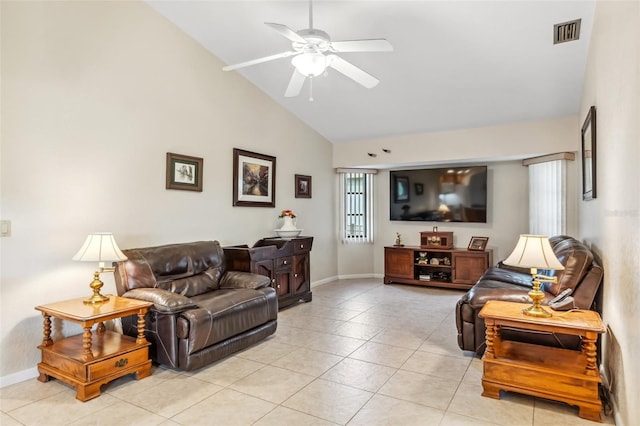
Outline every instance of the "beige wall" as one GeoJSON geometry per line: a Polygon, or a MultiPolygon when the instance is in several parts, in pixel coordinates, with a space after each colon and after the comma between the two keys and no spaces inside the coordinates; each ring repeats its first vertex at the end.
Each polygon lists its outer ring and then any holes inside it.
{"type": "Polygon", "coordinates": [[[576,117],[566,117],[557,119],[516,123],[494,126],[450,131],[398,136],[358,141],[345,144],[336,144],[333,153],[333,162],[335,167],[373,166],[390,168],[400,166],[461,162],[493,161],[532,157],[552,153],[567,151],[577,151],[579,146],[575,136],[576,117]],[[391,149],[391,154],[384,153],[382,149],[391,149]],[[368,153],[377,154],[375,158],[370,157],[368,153]]]}
{"type": "MultiPolygon", "coordinates": [[[[333,159],[334,167],[363,167],[384,168],[375,178],[376,211],[375,244],[367,246],[340,245],[337,250],[340,276],[365,274],[370,264],[374,274],[380,276],[384,274],[383,247],[394,243],[396,231],[402,235],[404,244],[419,245],[419,232],[431,230],[435,224],[440,231],[453,231],[455,247],[466,247],[472,236],[489,236],[488,248],[493,249],[494,262],[504,258],[516,244],[518,234],[528,232],[528,171],[517,158],[525,158],[560,152],[577,152],[581,144],[575,129],[579,124],[577,116],[557,119],[517,123],[479,128],[391,137],[335,145],[333,159]],[[468,224],[389,221],[389,168],[429,164],[458,164],[488,164],[488,220],[486,224],[468,224]],[[375,158],[369,157],[368,152],[377,153],[375,158]],[[392,150],[389,154],[382,152],[383,148],[392,150]]],[[[577,235],[577,175],[579,168],[575,162],[569,161],[567,169],[569,200],[567,206],[567,235],[577,235]]]]}
{"type": "MultiPolygon", "coordinates": [[[[143,2],[2,2],[2,74],[1,193],[2,219],[12,220],[13,236],[1,239],[1,351],[0,374],[3,384],[33,372],[39,356],[36,347],[41,339],[42,322],[34,305],[88,295],[93,265],[70,261],[90,231],[112,231],[122,248],[217,238],[222,244],[253,243],[261,237],[274,235],[279,209],[292,208],[299,216],[298,225],[315,238],[311,259],[313,282],[337,276],[335,232],[335,210],[331,144],[294,117],[236,73],[222,73],[222,63],[143,2]],[[232,149],[236,147],[277,157],[276,208],[232,207],[232,149]],[[165,190],[165,156],[168,151],[204,158],[204,192],[165,190]],[[313,176],[313,199],[294,199],[294,176],[297,172],[313,176]]],[[[104,273],[105,293],[115,293],[112,276],[104,273]]]]}
{"type": "Polygon", "coordinates": [[[585,117],[590,106],[597,106],[597,199],[579,204],[580,225],[579,234],[601,256],[604,266],[603,318],[609,329],[604,341],[604,369],[616,408],[616,425],[636,425],[640,416],[640,406],[637,402],[640,394],[640,362],[637,357],[640,352],[640,274],[640,199],[638,185],[640,181],[640,69],[640,1],[597,1],[580,116],[585,117]]]}

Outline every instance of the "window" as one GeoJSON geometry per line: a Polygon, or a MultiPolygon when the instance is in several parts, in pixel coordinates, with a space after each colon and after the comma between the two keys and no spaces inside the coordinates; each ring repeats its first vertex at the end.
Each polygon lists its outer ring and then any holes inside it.
{"type": "Polygon", "coordinates": [[[369,243],[373,242],[373,176],[376,171],[368,171],[339,169],[341,202],[341,218],[340,222],[341,236],[343,243],[369,243]]]}
{"type": "Polygon", "coordinates": [[[566,160],[574,158],[562,156],[558,160],[558,155],[541,157],[535,162],[525,163],[529,169],[529,232],[533,234],[550,236],[566,234],[566,199],[567,195],[566,182],[566,160]]]}

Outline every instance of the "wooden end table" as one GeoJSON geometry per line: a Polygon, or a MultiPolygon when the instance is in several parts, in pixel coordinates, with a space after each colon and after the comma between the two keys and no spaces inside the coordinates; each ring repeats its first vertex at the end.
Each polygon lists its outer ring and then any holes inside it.
{"type": "Polygon", "coordinates": [[[107,301],[99,304],[84,304],[82,298],[38,306],[34,309],[42,312],[44,323],[43,329],[44,335],[42,343],[38,346],[42,354],[42,362],[38,363],[39,381],[46,382],[52,377],[71,385],[76,389],[76,398],[83,402],[99,396],[101,385],[128,374],[135,373],[138,380],[150,375],[151,362],[148,352],[149,343],[144,336],[145,321],[144,316],[152,303],[114,296],[107,301]],[[137,329],[139,334],[135,338],[106,330],[103,322],[131,315],[138,315],[137,329]],[[54,342],[51,337],[51,317],[80,324],[84,330],[82,334],[62,339],[54,342]],[[91,328],[96,324],[95,334],[91,328]]]}
{"type": "Polygon", "coordinates": [[[596,342],[598,334],[606,332],[598,312],[586,310],[576,310],[564,312],[554,312],[552,317],[542,318],[524,315],[522,311],[528,304],[499,301],[488,301],[478,315],[486,321],[486,349],[483,359],[482,396],[500,399],[499,390],[511,391],[563,402],[579,407],[579,417],[599,422],[602,407],[598,390],[601,381],[596,362],[596,342]],[[502,340],[500,331],[502,326],[528,330],[582,336],[582,343],[580,351],[552,347],[506,340],[502,340]]]}

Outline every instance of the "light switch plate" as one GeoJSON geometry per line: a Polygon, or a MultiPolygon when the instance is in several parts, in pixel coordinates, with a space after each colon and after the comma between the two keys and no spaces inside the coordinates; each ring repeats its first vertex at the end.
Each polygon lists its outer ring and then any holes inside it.
{"type": "Polygon", "coordinates": [[[0,237],[10,237],[11,235],[11,221],[9,220],[1,220],[0,223],[0,237]]]}

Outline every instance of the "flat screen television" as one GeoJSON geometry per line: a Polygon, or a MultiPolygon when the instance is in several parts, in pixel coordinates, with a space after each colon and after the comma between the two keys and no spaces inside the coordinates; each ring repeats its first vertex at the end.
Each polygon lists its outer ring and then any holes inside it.
{"type": "Polygon", "coordinates": [[[454,167],[410,170],[390,170],[390,220],[395,221],[463,222],[487,223],[487,166],[474,166],[472,167],[454,167]]]}

